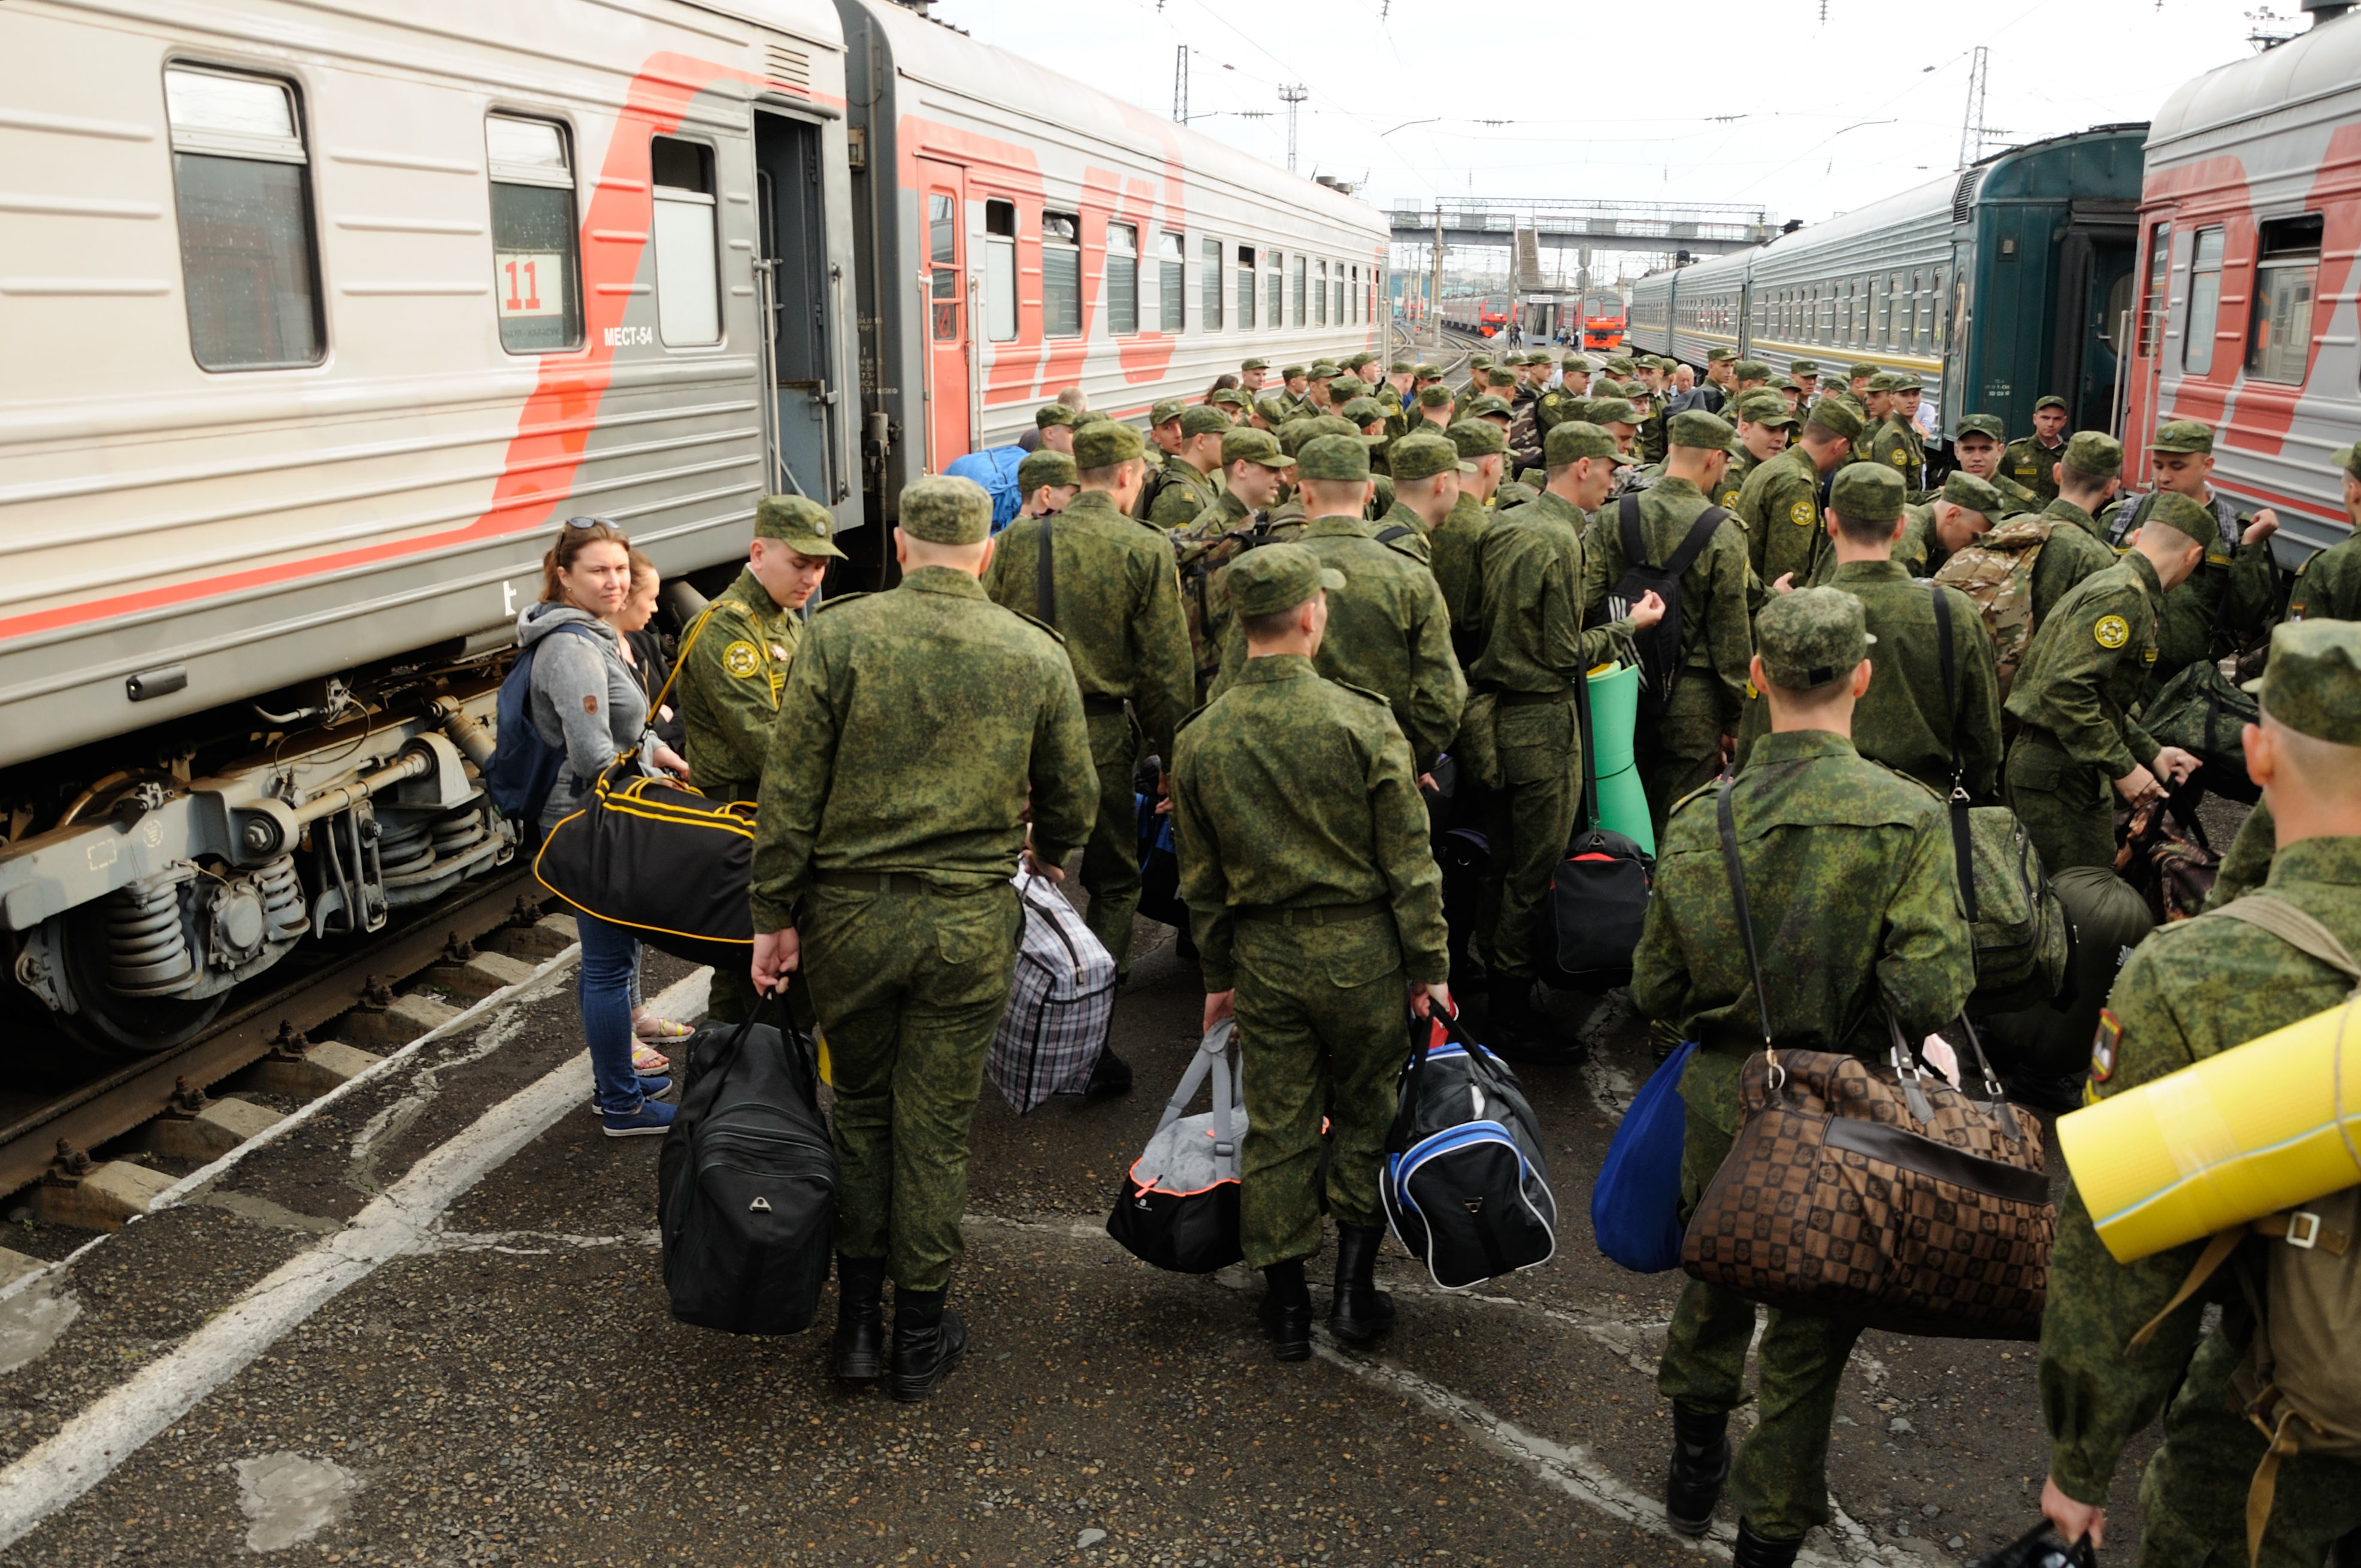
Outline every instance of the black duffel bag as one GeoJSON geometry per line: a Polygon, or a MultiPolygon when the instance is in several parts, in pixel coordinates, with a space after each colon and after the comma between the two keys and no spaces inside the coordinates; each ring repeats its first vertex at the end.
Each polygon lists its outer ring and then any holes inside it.
{"type": "Polygon", "coordinates": [[[1207,1031],[1143,1152],[1124,1178],[1105,1229],[1131,1254],[1159,1268],[1188,1274],[1209,1274],[1243,1259],[1240,1212],[1241,1151],[1247,1123],[1242,1101],[1242,1064],[1234,1069],[1228,1059],[1235,1023],[1225,1019],[1207,1031]],[[1210,1084],[1213,1110],[1205,1114],[1183,1115],[1201,1084],[1210,1084]]]}
{"type": "Polygon", "coordinates": [[[1632,956],[1642,935],[1652,889],[1653,859],[1629,836],[1598,826],[1594,740],[1587,679],[1574,683],[1583,771],[1579,825],[1565,857],[1554,871],[1543,920],[1536,923],[1536,968],[1542,981],[1554,989],[1604,991],[1631,981],[1632,956]]]}
{"type": "Polygon", "coordinates": [[[2161,745],[2177,746],[2200,758],[2202,767],[2190,783],[2213,793],[2251,804],[2261,793],[2248,774],[2243,750],[2243,726],[2259,722],[2259,701],[2225,678],[2212,660],[2198,660],[2176,674],[2147,706],[2140,725],[2161,745]]]}
{"type": "Polygon", "coordinates": [[[2057,997],[2025,1009],[1992,1014],[1983,1020],[1983,1038],[1997,1069],[2009,1082],[2055,1080],[2086,1071],[2100,1014],[2117,972],[2157,922],[2141,893],[2110,868],[2081,866],[2061,871],[2050,883],[2066,913],[2074,938],[2068,985],[2057,997]]]}
{"type": "Polygon", "coordinates": [[[749,894],[756,807],[754,802],[718,803],[682,784],[639,775],[628,752],[607,770],[577,810],[551,828],[535,859],[534,874],[543,884],[573,907],[632,931],[646,944],[690,962],[742,972],[749,965],[753,935],[749,894]]]}

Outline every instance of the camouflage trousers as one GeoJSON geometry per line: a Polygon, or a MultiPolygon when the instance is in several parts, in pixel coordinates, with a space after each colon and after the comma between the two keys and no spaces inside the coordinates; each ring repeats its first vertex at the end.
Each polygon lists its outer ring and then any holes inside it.
{"type": "Polygon", "coordinates": [[[1406,1053],[1406,986],[1396,928],[1388,912],[1326,926],[1304,927],[1247,920],[1236,924],[1233,949],[1236,969],[1235,1004],[1249,1124],[1242,1153],[1241,1214],[1246,1264],[1257,1268],[1317,1254],[1322,1244],[1322,1123],[1330,1122],[1324,1190],[1328,1209],[1342,1224],[1372,1225],[1383,1223],[1377,1192],[1379,1161],[1395,1111],[1393,1078],[1406,1053]]]}
{"type": "Polygon", "coordinates": [[[1090,896],[1083,921],[1112,955],[1119,979],[1128,975],[1131,961],[1132,932],[1142,886],[1134,773],[1139,754],[1138,737],[1127,712],[1090,715],[1086,722],[1100,789],[1098,806],[1081,865],[1080,882],[1090,896]]]}
{"type": "Polygon", "coordinates": [[[1484,950],[1489,972],[1513,980],[1533,976],[1533,930],[1553,874],[1570,844],[1581,780],[1580,741],[1574,707],[1570,702],[1503,707],[1494,723],[1503,786],[1491,795],[1488,824],[1491,853],[1477,926],[1486,934],[1484,950]]]}
{"type": "Polygon", "coordinates": [[[2072,759],[2048,732],[2028,726],[2021,729],[2006,758],[2004,772],[2004,799],[2024,827],[2049,876],[2076,866],[2112,866],[2115,851],[2114,791],[2100,769],[2072,759]]]}
{"type": "Polygon", "coordinates": [[[970,893],[877,893],[820,884],[811,889],[800,927],[803,971],[829,1047],[835,1095],[830,1124],[840,1166],[837,1246],[848,1257],[887,1259],[889,1276],[904,1289],[942,1289],[962,1248],[960,1227],[967,1193],[969,1136],[989,1047],[1006,1004],[1022,917],[1015,889],[1005,883],[970,893]]]}
{"type": "MultiPolygon", "coordinates": [[[[2267,1439],[2239,1412],[2230,1380],[2246,1351],[2239,1341],[2216,1331],[2202,1341],[2185,1380],[2165,1415],[2165,1441],[2145,1471],[2140,1494],[2146,1526],[2137,1558],[2140,1568],[2248,1568],[2246,1505],[2253,1476],[2266,1452],[2267,1439]]],[[[2300,1454],[2282,1462],[2260,1553],[2251,1568],[2321,1568],[2337,1540],[2361,1528],[2361,1464],[2330,1456],[2300,1454]]]]}
{"type": "MultiPolygon", "coordinates": [[[[1736,1456],[1728,1490],[1741,1518],[1763,1537],[1790,1541],[1830,1522],[1826,1468],[1836,1396],[1859,1329],[1806,1315],[1772,1310],[1759,1348],[1759,1420],[1736,1456]]],[[[1695,1409],[1725,1412],[1745,1403],[1744,1367],[1759,1310],[1753,1302],[1692,1278],[1677,1302],[1659,1371],[1659,1392],[1695,1409]]],[[[1739,1123],[1739,1056],[1701,1048],[1691,1059],[1681,1085],[1686,1107],[1681,1219],[1686,1221],[1731,1146],[1739,1123]]]]}
{"type": "Polygon", "coordinates": [[[1636,762],[1650,809],[1653,830],[1659,844],[1663,843],[1670,808],[1685,795],[1712,781],[1721,770],[1719,738],[1726,729],[1720,715],[1720,685],[1709,668],[1691,667],[1684,670],[1664,713],[1653,721],[1642,718],[1635,737],[1636,762]]]}

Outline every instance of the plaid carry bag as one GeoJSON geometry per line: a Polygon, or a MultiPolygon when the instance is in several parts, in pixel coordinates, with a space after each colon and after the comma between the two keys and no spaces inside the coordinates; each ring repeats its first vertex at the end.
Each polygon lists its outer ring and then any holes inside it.
{"type": "Polygon", "coordinates": [[[1027,1113],[1056,1094],[1082,1093],[1109,1036],[1116,971],[1111,956],[1056,884],[1021,870],[1014,879],[1023,909],[1024,924],[1008,1003],[987,1056],[986,1074],[1019,1115],[1027,1113]]]}
{"type": "Polygon", "coordinates": [[[2030,1340],[2038,1337],[2056,1213],[2048,1199],[2040,1123],[2005,1100],[1971,1026],[1964,1035],[1986,1091],[1982,1101],[1924,1071],[1889,1014],[1892,1052],[1884,1064],[1838,1052],[1778,1050],[1770,1025],[1726,781],[1718,802],[1723,850],[1764,1030],[1764,1051],[1748,1059],[1741,1080],[1742,1123],[1728,1157],[1703,1194],[1685,1235],[1683,1265],[1691,1276],[1771,1306],[1891,1332],[1925,1336],[2030,1340]]]}

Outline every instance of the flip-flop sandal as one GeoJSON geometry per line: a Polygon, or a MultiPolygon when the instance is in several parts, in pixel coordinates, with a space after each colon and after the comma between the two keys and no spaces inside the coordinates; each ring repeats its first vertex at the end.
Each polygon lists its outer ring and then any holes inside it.
{"type": "Polygon", "coordinates": [[[632,1052],[632,1065],[635,1071],[642,1076],[659,1076],[670,1069],[670,1058],[643,1044],[635,1044],[632,1052]]]}
{"type": "Polygon", "coordinates": [[[644,1014],[633,1021],[634,1036],[640,1041],[650,1044],[664,1044],[687,1038],[694,1031],[690,1026],[653,1014],[644,1014]]]}

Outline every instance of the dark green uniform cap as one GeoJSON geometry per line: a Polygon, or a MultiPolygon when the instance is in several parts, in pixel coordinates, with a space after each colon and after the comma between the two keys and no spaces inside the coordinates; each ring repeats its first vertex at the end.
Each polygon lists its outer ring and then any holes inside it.
{"type": "Polygon", "coordinates": [[[1620,377],[1628,377],[1634,373],[1636,367],[1631,359],[1622,356],[1614,356],[1606,360],[1606,367],[1609,372],[1620,377]]]}
{"type": "Polygon", "coordinates": [[[2037,412],[2048,408],[2056,408],[2063,411],[2067,410],[2069,405],[2063,397],[2053,393],[2037,398],[2035,407],[2037,412]]]}
{"type": "Polygon", "coordinates": [[[1340,362],[1344,367],[1357,373],[1360,367],[1374,362],[1378,359],[1378,355],[1366,350],[1358,352],[1340,362]]]}
{"type": "Polygon", "coordinates": [[[1708,351],[1707,357],[1708,365],[1727,361],[1736,360],[1739,356],[1737,350],[1726,347],[1718,347],[1708,351]]]}
{"type": "Polygon", "coordinates": [[[1051,403],[1037,409],[1035,419],[1037,429],[1044,429],[1056,425],[1073,426],[1076,422],[1076,416],[1073,411],[1062,404],[1051,403]]]}
{"type": "Polygon", "coordinates": [[[1257,400],[1254,405],[1254,411],[1275,427],[1285,422],[1290,415],[1290,406],[1279,396],[1271,393],[1257,400]]]}
{"type": "Polygon", "coordinates": [[[1242,361],[1241,371],[1267,370],[1270,366],[1267,358],[1257,357],[1251,357],[1242,361]]]}
{"type": "Polygon", "coordinates": [[[1484,419],[1472,417],[1460,420],[1449,427],[1448,435],[1462,458],[1474,458],[1491,454],[1505,454],[1507,450],[1506,434],[1499,426],[1484,419]]]}
{"type": "Polygon", "coordinates": [[[1299,481],[1358,482],[1369,478],[1368,451],[1356,433],[1350,435],[1320,433],[1314,435],[1298,450],[1296,466],[1299,481]]]}
{"type": "Polygon", "coordinates": [[[1960,420],[1958,426],[1958,434],[1981,433],[2003,444],[2006,443],[2005,427],[1996,416],[1982,413],[1966,416],[1960,420]]]}
{"type": "MultiPolygon", "coordinates": [[[[1130,425],[1109,421],[1081,427],[1074,433],[1072,454],[1078,468],[1085,471],[1114,466],[1144,456],[1145,444],[1139,433],[1130,425]]],[[[1220,422],[1206,428],[1225,430],[1227,423],[1216,411],[1195,407],[1183,415],[1183,432],[1188,433],[1191,416],[1208,415],[1220,422]]]]}
{"type": "Polygon", "coordinates": [[[1700,410],[1691,409],[1674,415],[1666,422],[1665,435],[1668,444],[1674,447],[1700,448],[1711,451],[1726,450],[1735,428],[1718,415],[1700,410]]]}
{"type": "Polygon", "coordinates": [[[2331,455],[2332,465],[2361,480],[2361,446],[2349,446],[2334,450],[2331,455]]]}
{"type": "Polygon", "coordinates": [[[1439,367],[1430,364],[1422,363],[1416,366],[1411,372],[1416,380],[1439,379],[1443,374],[1439,367]]]}
{"type": "Polygon", "coordinates": [[[1232,427],[1232,420],[1218,408],[1209,404],[1187,408],[1180,417],[1180,429],[1183,438],[1192,438],[1202,434],[1222,433],[1232,427]]]}
{"type": "Polygon", "coordinates": [[[2123,444],[2114,437],[2100,432],[2080,432],[2069,438],[2060,460],[2066,467],[2077,473],[2101,478],[2114,477],[2120,473],[2125,455],[2123,444]]]}
{"type": "Polygon", "coordinates": [[[1479,371],[1488,369],[1494,362],[1493,357],[1488,354],[1477,353],[1470,356],[1468,362],[1471,370],[1479,371]]]}
{"type": "Polygon", "coordinates": [[[1861,418],[1847,404],[1830,398],[1813,403],[1806,423],[1826,429],[1836,434],[1856,441],[1861,437],[1862,425],[1861,418]]]}
{"type": "MultiPolygon", "coordinates": [[[[1773,598],[1755,620],[1755,647],[1772,681],[1784,690],[1802,693],[1851,674],[1877,640],[1866,630],[1862,601],[1851,593],[1834,587],[1802,588],[1773,598]]],[[[1896,477],[1863,464],[1854,466],[1890,480],[1896,477]]]]}
{"type": "Polygon", "coordinates": [[[1816,361],[1807,359],[1792,360],[1787,372],[1793,377],[1799,378],[1809,377],[1816,378],[1820,372],[1816,361]]]}
{"type": "Polygon", "coordinates": [[[1333,379],[1344,373],[1341,367],[1329,360],[1322,360],[1314,363],[1310,368],[1308,374],[1309,378],[1313,380],[1333,379]]]}
{"type": "Polygon", "coordinates": [[[1318,556],[1301,544],[1280,543],[1244,553],[1232,561],[1224,572],[1224,582],[1235,614],[1249,618],[1280,613],[1304,604],[1321,590],[1342,588],[1346,581],[1341,573],[1322,566],[1318,556]]]}
{"type": "Polygon", "coordinates": [[[1151,426],[1158,425],[1180,418],[1187,405],[1181,400],[1170,399],[1160,400],[1152,405],[1148,418],[1151,426]]]}
{"type": "Polygon", "coordinates": [[[2267,666],[2261,678],[2246,684],[2244,689],[2257,696],[2268,718],[2310,737],[2342,746],[2361,746],[2361,623],[2323,619],[2282,623],[2274,628],[2267,666]]]}
{"type": "Polygon", "coordinates": [[[1366,396],[1358,396],[1346,402],[1341,411],[1341,417],[1356,425],[1365,425],[1372,421],[1385,418],[1385,408],[1376,399],[1366,396]]]}
{"type": "Polygon", "coordinates": [[[1848,369],[1848,380],[1872,378],[1880,373],[1879,367],[1872,363],[1863,361],[1851,364],[1848,369]]]}
{"type": "Polygon", "coordinates": [[[990,535],[993,507],[989,495],[973,481],[958,477],[930,476],[919,478],[905,488],[900,499],[899,527],[908,536],[934,543],[959,545],[979,543],[990,535]]]}
{"type": "Polygon", "coordinates": [[[1772,374],[1772,368],[1766,362],[1752,359],[1740,359],[1734,368],[1734,373],[1740,380],[1757,380],[1767,381],[1772,374]]]}
{"type": "Polygon", "coordinates": [[[1277,469],[1290,466],[1291,460],[1283,451],[1275,433],[1247,426],[1239,426],[1224,433],[1220,459],[1224,466],[1241,461],[1249,461],[1265,467],[1277,469]]]}
{"type": "Polygon", "coordinates": [[[1423,407],[1447,407],[1455,400],[1453,393],[1446,386],[1438,383],[1421,388],[1417,394],[1417,402],[1423,407]]]}
{"type": "Polygon", "coordinates": [[[1335,413],[1312,416],[1311,422],[1312,435],[1342,435],[1358,439],[1362,436],[1359,427],[1335,413]]]}
{"type": "Polygon", "coordinates": [[[1750,394],[1737,405],[1735,411],[1741,421],[1760,425],[1795,427],[1801,422],[1797,416],[1789,409],[1784,397],[1771,392],[1757,391],[1750,394]]]}
{"type": "Polygon", "coordinates": [[[1318,426],[1318,421],[1311,416],[1300,416],[1284,422],[1276,433],[1283,452],[1291,457],[1298,454],[1304,444],[1323,433],[1318,426]]]}
{"type": "Polygon", "coordinates": [[[1019,490],[1027,498],[1043,486],[1063,487],[1079,485],[1078,467],[1070,455],[1043,448],[1025,456],[1016,471],[1019,490]]]}
{"type": "Polygon", "coordinates": [[[1078,431],[1091,424],[1111,421],[1113,416],[1102,411],[1096,410],[1086,410],[1076,414],[1071,426],[1078,431]]]}
{"type": "Polygon", "coordinates": [[[1492,416],[1513,418],[1513,410],[1509,400],[1494,395],[1488,394],[1472,400],[1465,411],[1465,417],[1477,419],[1492,416]]]}
{"type": "Polygon", "coordinates": [[[825,508],[805,497],[782,495],[764,498],[755,508],[754,537],[779,541],[804,556],[842,557],[844,553],[833,543],[834,519],[825,508]]]}
{"type": "Polygon", "coordinates": [[[1398,481],[1424,479],[1444,472],[1476,473],[1477,465],[1462,460],[1455,443],[1440,435],[1421,433],[1396,439],[1389,450],[1388,462],[1391,476],[1398,481]]]}
{"type": "Polygon", "coordinates": [[[1212,393],[1207,400],[1209,405],[1235,408],[1246,408],[1251,405],[1250,397],[1241,389],[1221,389],[1212,393]]]}
{"type": "Polygon", "coordinates": [[[1603,397],[1590,400],[1589,421],[1599,425],[1620,423],[1636,426],[1643,422],[1638,411],[1630,400],[1618,397],[1603,397]]]}
{"type": "Polygon", "coordinates": [[[1369,385],[1355,376],[1344,375],[1333,380],[1329,386],[1332,402],[1340,404],[1366,395],[1371,390],[1369,385]]]}
{"type": "Polygon", "coordinates": [[[1631,466],[1635,460],[1618,448],[1610,433],[1587,421],[1569,419],[1554,425],[1545,437],[1544,451],[1546,466],[1560,467],[1586,458],[1604,459],[1618,466],[1631,466]]]}
{"type": "Polygon", "coordinates": [[[2144,522],[2149,524],[2160,524],[2184,533],[2189,539],[2211,548],[2216,544],[2220,536],[2218,521],[2213,510],[2178,492],[2160,492],[2144,522]]]}
{"type": "Polygon", "coordinates": [[[1307,375],[1306,367],[1299,364],[1285,367],[1280,372],[1282,380],[1291,380],[1307,375]]]}
{"type": "MultiPolygon", "coordinates": [[[[2004,499],[1997,488],[1988,481],[1961,470],[1954,472],[1947,477],[1941,490],[1941,499],[1996,521],[2008,510],[2004,499]]],[[[1848,469],[1859,466],[1874,466],[1874,465],[1848,465],[1848,469]]]]}
{"type": "Polygon", "coordinates": [[[1560,417],[1561,421],[1588,422],[1596,422],[1592,411],[1593,406],[1597,400],[1587,396],[1560,394],[1560,417]]]}
{"type": "Polygon", "coordinates": [[[1411,362],[1405,360],[1396,360],[1389,363],[1388,374],[1392,375],[1406,375],[1414,373],[1415,367],[1411,362]]]}
{"type": "Polygon", "coordinates": [[[2210,455],[2213,449],[2213,433],[2209,427],[2195,420],[2175,420],[2160,427],[2149,444],[2152,452],[2185,455],[2210,455]]]}
{"type": "Polygon", "coordinates": [[[1873,393],[1882,392],[1889,393],[1896,389],[1899,378],[1891,372],[1879,371],[1869,378],[1867,390],[1873,393]]]}
{"type": "Polygon", "coordinates": [[[1905,493],[1900,476],[1883,465],[1850,463],[1838,469],[1830,483],[1829,504],[1840,518],[1875,523],[1890,523],[1901,517],[1905,493]]]}
{"type": "Polygon", "coordinates": [[[1924,392],[1923,382],[1916,372],[1902,371],[1894,373],[1894,390],[1900,393],[1924,392]]]}
{"type": "Polygon", "coordinates": [[[1767,384],[1771,389],[1783,391],[1798,389],[1794,380],[1784,373],[1773,373],[1768,378],[1767,384]]]}
{"type": "Polygon", "coordinates": [[[1586,356],[1579,355],[1568,356],[1563,363],[1563,368],[1566,371],[1587,374],[1593,369],[1591,363],[1586,356]]]}
{"type": "Polygon", "coordinates": [[[1520,378],[1510,369],[1495,367],[1485,371],[1486,385],[1497,388],[1513,388],[1520,378]]]}

